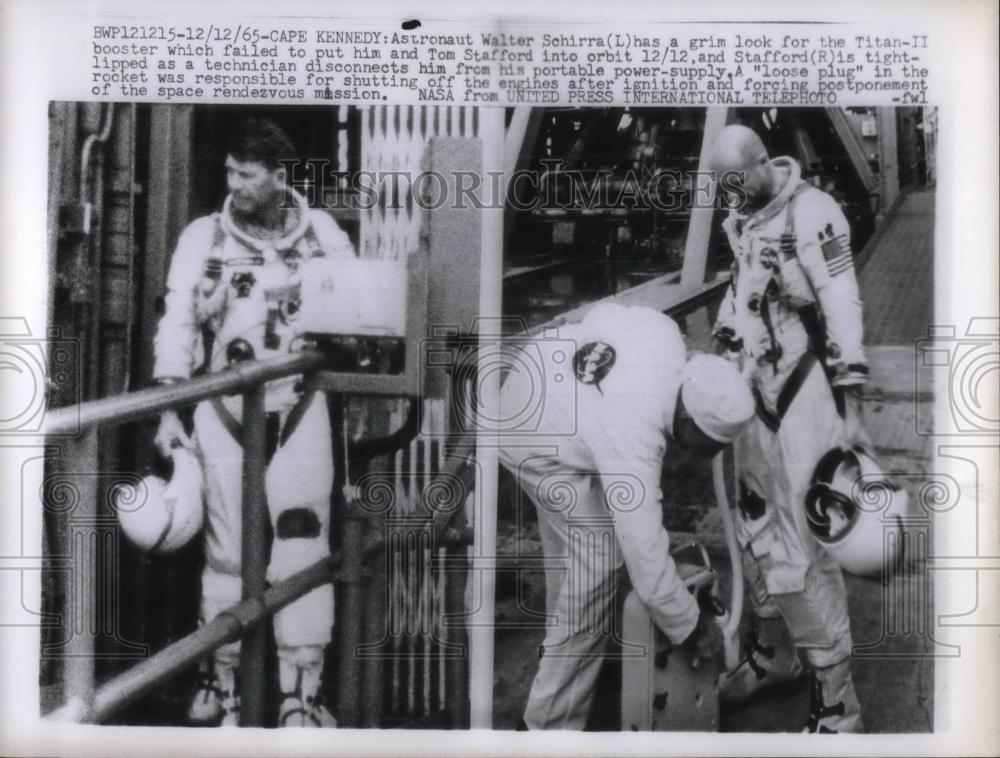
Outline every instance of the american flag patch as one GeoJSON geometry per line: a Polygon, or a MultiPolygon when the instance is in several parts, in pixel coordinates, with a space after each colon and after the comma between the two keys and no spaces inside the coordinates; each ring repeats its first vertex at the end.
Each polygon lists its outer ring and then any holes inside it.
{"type": "Polygon", "coordinates": [[[853,259],[846,234],[840,234],[821,243],[821,249],[830,275],[835,276],[851,268],[853,264],[853,259]]]}

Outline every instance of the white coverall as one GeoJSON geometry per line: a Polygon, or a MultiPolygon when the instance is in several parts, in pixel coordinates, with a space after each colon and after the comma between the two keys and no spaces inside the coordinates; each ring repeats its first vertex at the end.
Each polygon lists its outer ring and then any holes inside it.
{"type": "Polygon", "coordinates": [[[715,334],[740,352],[745,370],[750,371],[759,411],[736,442],[741,490],[737,531],[756,615],[763,618],[783,617],[796,646],[803,648],[814,667],[828,667],[849,657],[852,647],[845,590],[841,570],[811,536],[806,522],[805,498],[816,465],[823,453],[845,442],[845,430],[822,362],[811,359],[810,330],[826,339],[826,362],[835,388],[864,383],[868,372],[862,345],[862,312],[851,254],[849,225],[834,198],[801,180],[799,165],[791,158],[777,158],[772,161],[784,186],[772,202],[749,217],[732,212],[724,224],[735,258],[732,284],[722,302],[715,334]],[[818,305],[818,330],[808,329],[798,309],[818,305]]]}
{"type": "MultiPolygon", "coordinates": [[[[246,340],[256,360],[287,354],[294,336],[301,268],[315,257],[355,256],[348,237],[325,212],[310,210],[301,195],[288,190],[299,207],[297,227],[281,239],[267,242],[250,237],[230,220],[227,201],[222,213],[195,219],[181,235],[169,270],[164,313],[156,334],[154,379],[188,378],[202,357],[201,327],[206,324],[214,334],[208,368],[213,372],[225,369],[233,355],[234,340],[246,340]]],[[[266,473],[266,494],[274,535],[267,580],[276,582],[327,556],[333,469],[329,421],[324,394],[301,395],[296,390],[297,376],[267,384],[264,408],[281,431],[266,473]]],[[[205,474],[206,520],[206,563],[202,578],[201,623],[206,623],[241,599],[241,554],[242,448],[233,435],[240,432],[242,398],[238,396],[200,403],[194,413],[194,440],[205,474]]],[[[299,646],[323,646],[330,641],[333,622],[333,587],[325,584],[275,614],[274,629],[279,651],[299,646]]],[[[221,647],[215,658],[229,667],[238,665],[239,642],[221,647]]]]}
{"type": "Polygon", "coordinates": [[[546,565],[546,609],[550,622],[524,716],[529,729],[582,729],[586,722],[606,644],[612,633],[612,603],[623,558],[632,584],[658,626],[674,644],[684,641],[695,629],[699,613],[697,603],[679,579],[663,524],[660,475],[686,359],[685,345],[676,323],[650,308],[598,304],[588,312],[581,323],[560,327],[557,338],[537,338],[522,350],[520,362],[536,362],[544,377],[543,387],[538,382],[539,371],[512,369],[501,390],[502,419],[524,418],[523,409],[541,407],[536,429],[503,436],[500,458],[536,506],[546,565]]]}

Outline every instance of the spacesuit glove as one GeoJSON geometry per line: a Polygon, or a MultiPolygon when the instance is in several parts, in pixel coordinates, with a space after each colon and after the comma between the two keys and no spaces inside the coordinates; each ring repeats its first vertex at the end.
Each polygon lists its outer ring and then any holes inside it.
{"type": "Polygon", "coordinates": [[[175,411],[166,411],[161,416],[160,423],[154,439],[154,443],[161,455],[165,458],[169,458],[174,447],[184,447],[189,449],[193,448],[193,442],[186,432],[179,416],[175,411]]]}
{"type": "Polygon", "coordinates": [[[863,388],[861,384],[846,386],[838,389],[844,394],[844,413],[845,435],[847,446],[857,445],[871,451],[872,442],[871,438],[864,425],[862,392],[863,388]]]}
{"type": "Polygon", "coordinates": [[[723,646],[723,635],[719,620],[724,617],[725,610],[707,587],[700,591],[698,595],[699,615],[695,628],[684,642],[684,646],[693,645],[694,649],[694,656],[692,660],[692,667],[696,668],[704,661],[709,660],[719,654],[723,646]]]}

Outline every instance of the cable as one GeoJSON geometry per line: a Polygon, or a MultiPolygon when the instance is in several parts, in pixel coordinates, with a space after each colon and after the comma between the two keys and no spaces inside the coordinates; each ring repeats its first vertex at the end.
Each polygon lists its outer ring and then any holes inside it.
{"type": "Polygon", "coordinates": [[[722,627],[726,668],[730,670],[735,669],[739,662],[738,630],[743,610],[744,594],[742,564],[724,478],[724,451],[720,451],[714,458],[712,463],[714,491],[725,533],[732,570],[731,602],[728,615],[722,627]]]}

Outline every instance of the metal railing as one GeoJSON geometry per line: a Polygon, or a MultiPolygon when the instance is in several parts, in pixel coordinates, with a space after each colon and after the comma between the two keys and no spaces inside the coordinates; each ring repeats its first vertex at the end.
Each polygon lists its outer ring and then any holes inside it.
{"type": "MultiPolygon", "coordinates": [[[[228,642],[241,639],[241,677],[244,682],[266,682],[265,619],[327,581],[344,586],[343,610],[338,613],[339,669],[337,673],[337,714],[340,725],[378,727],[382,705],[375,695],[382,689],[370,685],[382,678],[382,658],[376,654],[359,655],[363,636],[385,634],[385,608],[365,599],[380,596],[373,584],[386,581],[382,559],[393,548],[386,529],[365,536],[366,516],[348,502],[343,502],[341,549],[268,589],[265,579],[268,513],[265,498],[266,448],[264,393],[267,381],[303,374],[305,386],[334,394],[357,392],[358,375],[348,369],[341,384],[329,354],[311,349],[269,360],[241,363],[213,375],[49,411],[45,433],[51,437],[85,437],[91,430],[140,420],[216,397],[243,394],[242,601],[191,634],[99,686],[94,687],[95,639],[86,633],[73,638],[64,673],[66,701],[50,718],[99,724],[228,642]]],[[[443,489],[450,494],[442,500],[440,487],[431,498],[420,495],[425,518],[416,526],[436,548],[454,548],[471,543],[471,531],[463,525],[463,500],[473,487],[469,462],[475,441],[463,436],[454,441],[439,476],[464,484],[443,489]]],[[[464,726],[468,717],[467,655],[452,655],[447,662],[448,710],[454,727],[464,726]]],[[[351,448],[366,460],[390,453],[418,435],[418,398],[410,398],[411,407],[402,427],[381,440],[362,440],[351,448]]],[[[242,688],[240,725],[256,726],[264,724],[267,694],[262,686],[242,688]]],[[[448,556],[446,601],[449,608],[461,607],[465,589],[466,557],[460,553],[448,556]]],[[[449,643],[464,651],[464,633],[460,613],[452,613],[449,643]]],[[[87,602],[77,603],[75,625],[91,630],[95,610],[87,602]]],[[[372,381],[367,394],[396,395],[398,383],[372,381]]],[[[85,596],[94,591],[95,576],[74,577],[84,588],[85,596]]],[[[65,619],[71,618],[68,596],[65,619]]]]}

